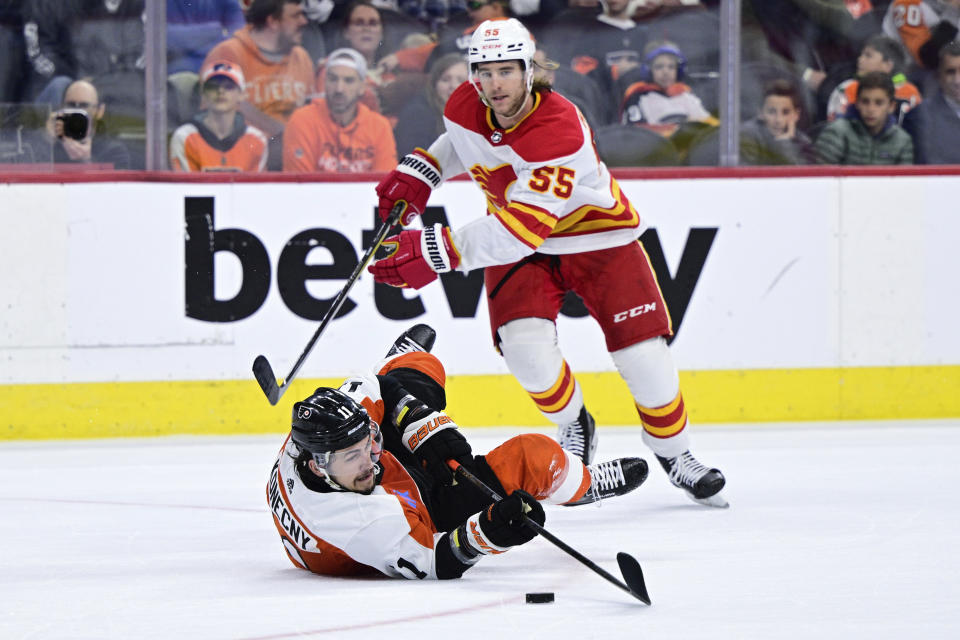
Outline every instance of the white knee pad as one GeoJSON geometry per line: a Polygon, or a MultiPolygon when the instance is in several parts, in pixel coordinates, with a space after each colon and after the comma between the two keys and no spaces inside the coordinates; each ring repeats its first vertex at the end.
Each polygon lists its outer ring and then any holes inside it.
{"type": "Polygon", "coordinates": [[[524,389],[534,392],[542,391],[554,385],[563,366],[563,357],[558,344],[555,323],[541,318],[523,318],[506,323],[498,328],[501,352],[509,369],[524,389]]]}
{"type": "Polygon", "coordinates": [[[663,406],[673,401],[679,392],[679,376],[668,345],[663,337],[655,337],[611,353],[613,360],[636,402],[642,406],[652,408],[663,406]]]}

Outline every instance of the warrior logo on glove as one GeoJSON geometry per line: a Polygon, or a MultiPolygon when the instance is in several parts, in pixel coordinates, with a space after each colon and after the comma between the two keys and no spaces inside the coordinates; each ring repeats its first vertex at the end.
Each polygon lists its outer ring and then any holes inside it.
{"type": "Polygon", "coordinates": [[[378,213],[381,219],[386,221],[394,204],[401,201],[407,204],[400,218],[400,223],[404,226],[409,225],[415,217],[423,213],[432,190],[440,184],[442,177],[438,162],[428,152],[418,148],[403,158],[397,167],[377,185],[376,192],[379,197],[378,213]]]}
{"type": "Polygon", "coordinates": [[[435,224],[421,230],[406,230],[384,241],[383,246],[389,251],[388,256],[367,267],[378,282],[382,282],[392,286],[419,289],[436,280],[439,273],[445,273],[457,268],[461,261],[460,254],[453,242],[450,229],[439,224],[435,224]]]}

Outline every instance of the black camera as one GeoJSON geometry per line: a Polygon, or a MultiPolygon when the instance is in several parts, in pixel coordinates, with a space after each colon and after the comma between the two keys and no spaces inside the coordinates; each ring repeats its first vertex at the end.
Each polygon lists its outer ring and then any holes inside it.
{"type": "Polygon", "coordinates": [[[63,123],[63,136],[77,140],[81,140],[85,138],[88,132],[90,121],[89,117],[85,111],[81,109],[64,109],[58,112],[57,119],[63,123]]]}

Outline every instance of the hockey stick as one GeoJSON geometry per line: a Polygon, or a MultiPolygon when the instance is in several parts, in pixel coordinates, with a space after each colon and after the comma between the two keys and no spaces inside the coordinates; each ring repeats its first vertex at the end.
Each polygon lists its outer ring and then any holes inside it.
{"type": "Polygon", "coordinates": [[[391,210],[387,218],[378,229],[372,243],[360,260],[344,286],[333,302],[313,335],[286,378],[278,381],[268,360],[262,355],[258,355],[253,364],[252,369],[256,379],[271,405],[275,405],[290,385],[326,327],[336,315],[346,298],[349,291],[360,276],[374,254],[386,238],[391,228],[397,223],[406,207],[406,202],[398,201],[391,210]]]}
{"type": "MultiPolygon", "coordinates": [[[[647,605],[651,604],[642,571],[638,561],[628,554],[623,552],[617,553],[617,561],[623,575],[624,583],[565,543],[547,530],[541,525],[524,514],[525,523],[546,539],[602,577],[647,605]]],[[[492,499],[499,502],[502,498],[497,493],[455,460],[448,460],[447,464],[458,474],[484,492],[492,499]]]]}

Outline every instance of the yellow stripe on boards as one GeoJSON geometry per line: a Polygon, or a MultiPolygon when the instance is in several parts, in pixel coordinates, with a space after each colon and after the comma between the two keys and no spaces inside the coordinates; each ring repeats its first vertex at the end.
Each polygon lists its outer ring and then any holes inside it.
{"type": "MultiPolygon", "coordinates": [[[[276,407],[269,405],[256,382],[252,380],[0,385],[0,440],[87,438],[192,434],[229,434],[282,433],[288,430],[292,405],[319,386],[339,386],[340,379],[296,380],[276,407]]],[[[960,366],[899,367],[705,371],[681,372],[681,387],[691,424],[737,422],[942,418],[960,417],[960,366]]],[[[448,414],[462,426],[543,426],[547,424],[529,396],[510,375],[461,375],[448,377],[448,414]]],[[[577,374],[588,407],[600,425],[640,425],[640,421],[625,385],[615,372],[577,374]]]]}

